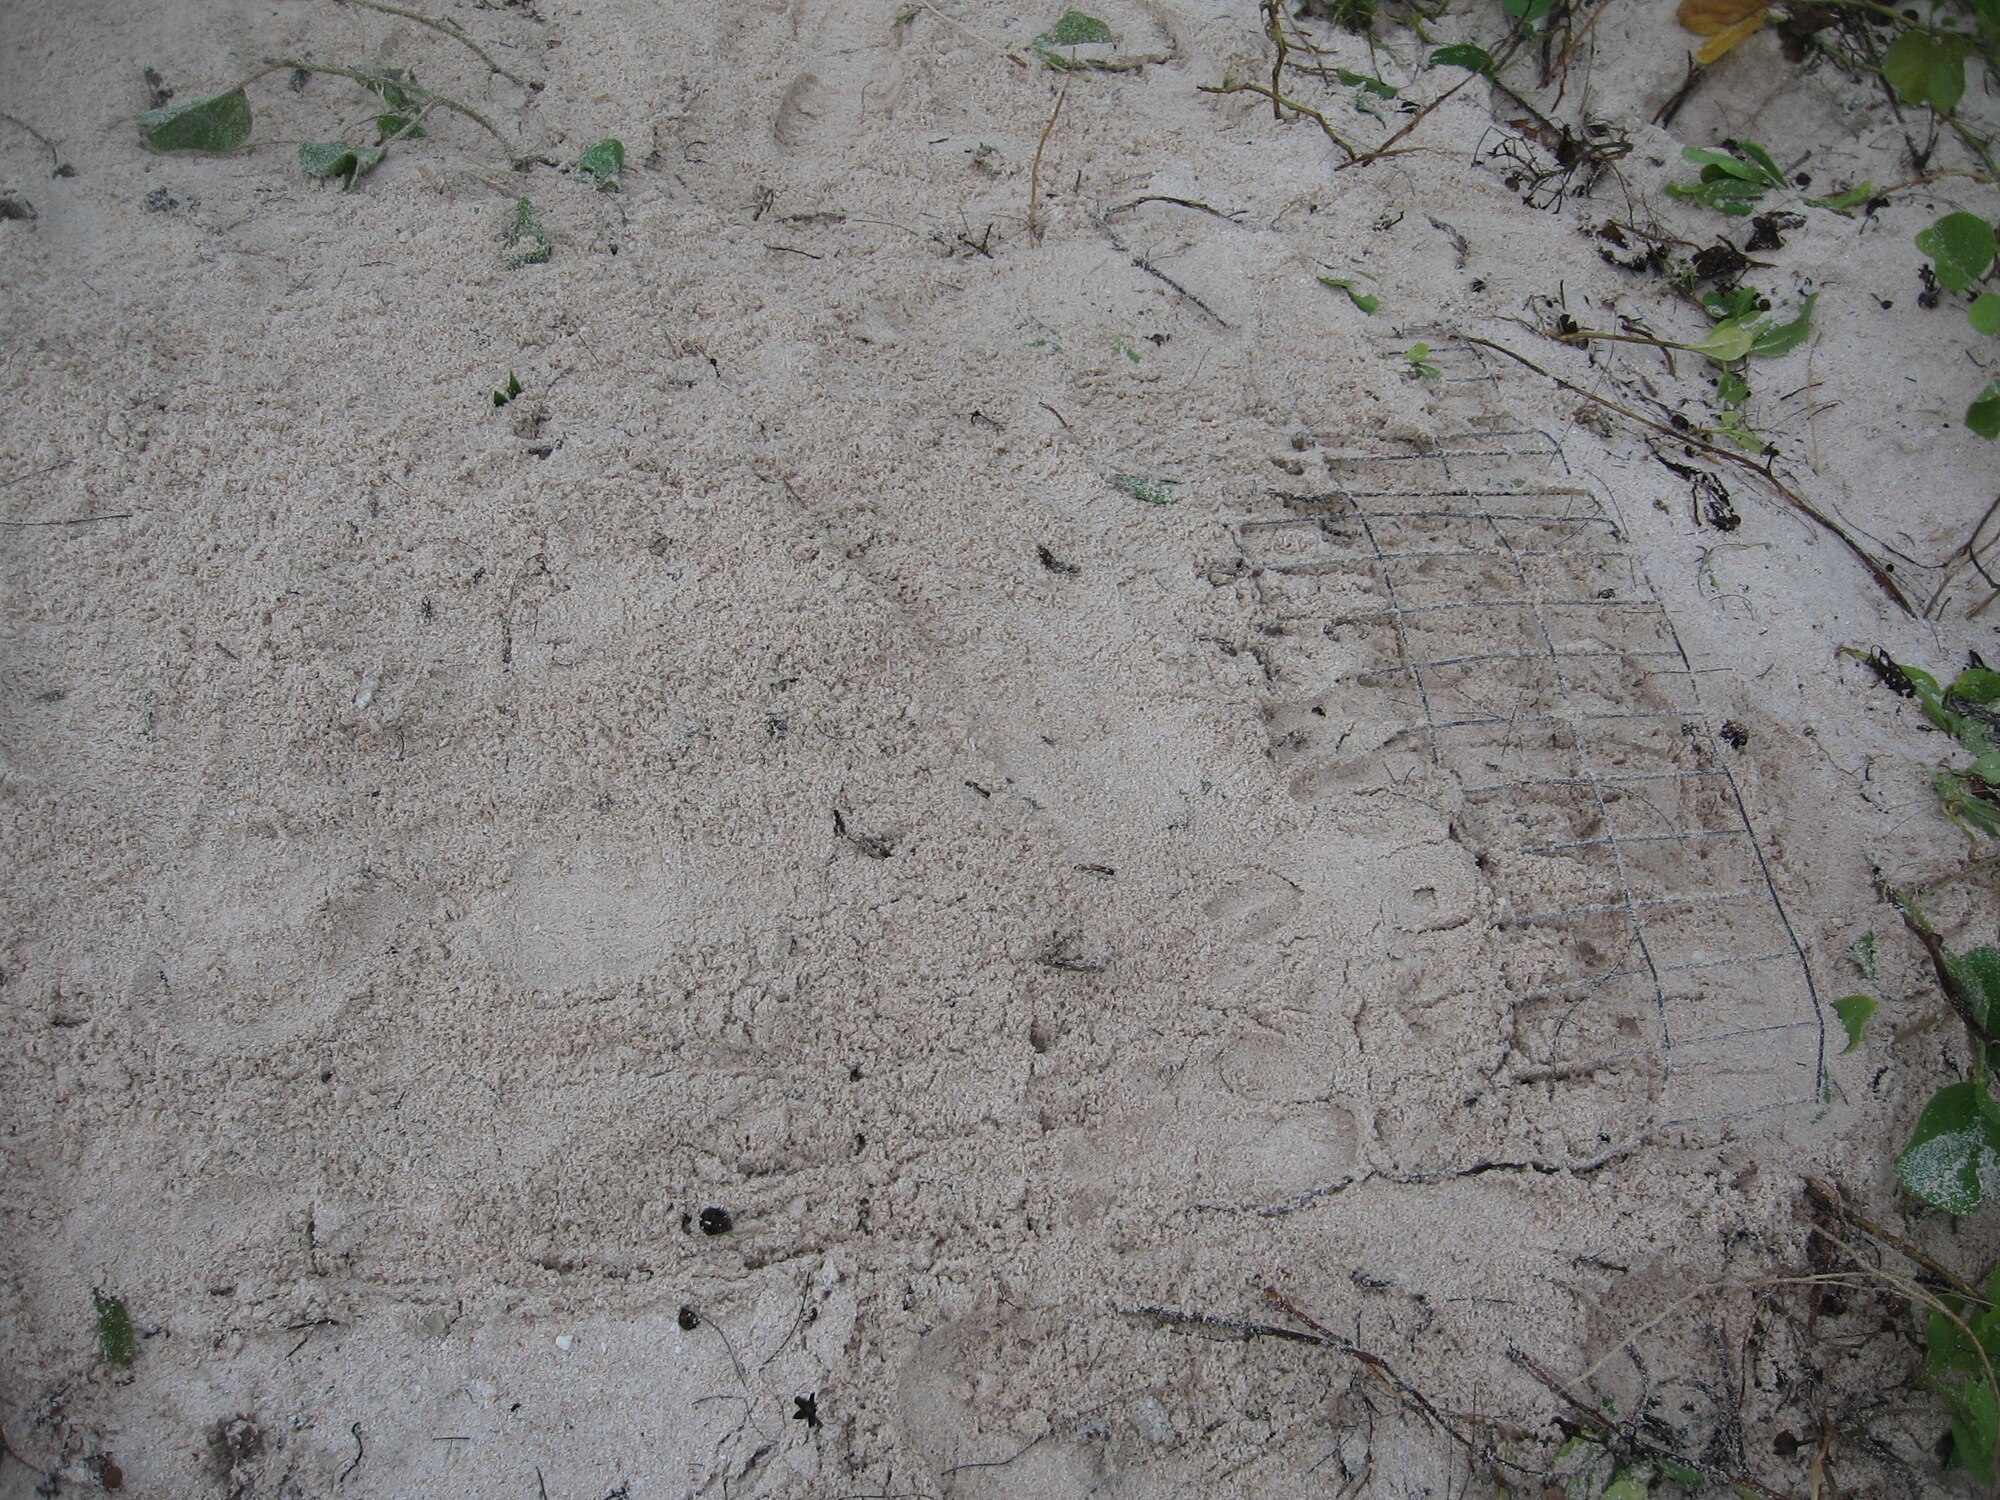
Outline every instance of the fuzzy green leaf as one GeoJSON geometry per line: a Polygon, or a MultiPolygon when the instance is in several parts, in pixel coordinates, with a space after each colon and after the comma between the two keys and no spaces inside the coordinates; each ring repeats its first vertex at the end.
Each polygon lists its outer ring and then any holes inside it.
{"type": "Polygon", "coordinates": [[[301,169],[308,175],[317,179],[341,178],[344,189],[352,187],[355,180],[378,164],[387,153],[383,148],[353,146],[337,142],[303,142],[298,150],[301,169]]]}
{"type": "Polygon", "coordinates": [[[92,1295],[100,1355],[106,1363],[116,1366],[132,1365],[136,1351],[135,1334],[123,1299],[94,1289],[92,1295]]]}
{"type": "Polygon", "coordinates": [[[2000,379],[1989,383],[1968,407],[1965,417],[1966,426],[1977,435],[1990,441],[2000,436],[2000,379]]]}
{"type": "Polygon", "coordinates": [[[1163,506],[1175,503],[1175,497],[1170,494],[1167,487],[1178,485],[1183,481],[1170,478],[1153,478],[1145,476],[1126,474],[1116,474],[1109,477],[1109,483],[1115,488],[1137,500],[1150,505],[1163,506]]]}
{"type": "Polygon", "coordinates": [[[389,67],[377,70],[363,83],[366,88],[378,95],[391,110],[406,114],[414,112],[428,95],[416,82],[411,71],[400,67],[389,67]]]}
{"type": "Polygon", "coordinates": [[[1854,994],[1834,1002],[1834,1009],[1848,1038],[1848,1044],[1843,1050],[1842,1056],[1855,1051],[1860,1044],[1867,1024],[1876,1012],[1877,1002],[1873,997],[1865,994],[1854,994]]]}
{"type": "Polygon", "coordinates": [[[1987,273],[1995,258],[1996,240],[1993,224],[1972,213],[1956,212],[1942,217],[1914,237],[1917,247],[1934,262],[1936,278],[1940,286],[1949,291],[1968,290],[1987,273]]]}
{"type": "Polygon", "coordinates": [[[575,164],[578,172],[592,178],[600,188],[615,186],[624,164],[624,148],[617,138],[607,138],[585,151],[575,164]]]}
{"type": "Polygon", "coordinates": [[[517,200],[514,223],[504,251],[504,261],[509,269],[518,269],[528,265],[547,262],[552,256],[552,243],[529,199],[524,197],[517,200]]]}
{"type": "Polygon", "coordinates": [[[254,121],[246,95],[240,87],[140,114],[138,122],[145,142],[156,149],[172,151],[187,150],[215,153],[232,149],[248,137],[254,121]]]}
{"type": "Polygon", "coordinates": [[[1991,1033],[2000,1029],[2000,951],[1990,947],[1981,947],[1947,959],[1947,971],[1981,1029],[1991,1033]]]}
{"type": "Polygon", "coordinates": [[[1957,1215],[1975,1210],[2000,1174],[2000,1110],[1979,1083],[1970,1080],[1939,1090],[1922,1113],[1909,1146],[1896,1158],[1895,1171],[1904,1188],[1923,1202],[1957,1215]]]}
{"type": "Polygon", "coordinates": [[[1976,332],[1990,336],[2000,333],[2000,294],[1982,293],[1972,301],[1967,310],[1968,321],[1976,332]]]}
{"type": "Polygon", "coordinates": [[[1983,667],[1970,667],[1961,672],[1946,691],[1948,696],[1956,697],[1980,706],[1990,706],[2000,701],[2000,673],[1983,667]]]}
{"type": "Polygon", "coordinates": [[[1109,25],[1099,18],[1076,10],[1071,10],[1064,13],[1050,28],[1035,39],[1037,44],[1048,46],[1071,46],[1109,44],[1115,40],[1109,25]]]}
{"type": "Polygon", "coordinates": [[[386,113],[375,117],[374,124],[378,136],[377,145],[384,145],[396,140],[413,140],[425,137],[427,133],[421,125],[415,123],[415,116],[398,113],[386,113]]]}

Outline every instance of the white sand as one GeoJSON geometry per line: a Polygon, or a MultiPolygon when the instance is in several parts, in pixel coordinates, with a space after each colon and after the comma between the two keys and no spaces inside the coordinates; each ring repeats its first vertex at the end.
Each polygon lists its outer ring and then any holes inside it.
{"type": "MultiPolygon", "coordinates": [[[[1267,1288],[1381,1356],[1444,1411],[1497,1415],[1546,1463],[1556,1407],[1507,1350],[1574,1378],[1702,1282],[1798,1264],[1800,1173],[1833,1173],[1891,1214],[1884,1145],[1950,1067],[1947,1029],[1834,1057],[1786,932],[1781,900],[1823,1001],[1863,986],[1844,950],[1874,929],[1889,1024],[1933,1005],[1921,964],[1872,884],[1935,875],[1962,853],[1918,773],[1943,745],[1835,648],[1877,642],[1947,672],[1994,635],[1971,573],[1918,626],[1837,545],[1728,468],[1739,531],[1708,530],[1639,431],[1533,375],[1416,329],[1445,324],[1501,341],[1617,401],[1643,389],[1705,421],[1699,361],[1629,345],[1570,351],[1511,321],[1560,292],[1580,324],[1699,338],[1701,315],[1599,259],[1587,229],[1642,208],[1694,244],[1743,227],[1661,196],[1682,144],[1747,132],[1834,185],[1907,176],[1886,110],[1834,78],[1798,86],[1759,37],[1659,131],[1687,49],[1662,5],[1615,8],[1578,56],[1563,108],[1628,128],[1636,147],[1591,199],[1531,209],[1478,154],[1513,107],[1468,87],[1411,133],[1416,152],[1348,173],[1315,127],[1197,87],[1269,67],[1252,5],[1103,0],[1132,71],[1077,75],[1041,162],[1038,244],[1026,232],[1030,166],[1062,80],[888,0],[722,6],[616,0],[453,11],[539,93],[486,77],[469,53],[401,21],[328,4],[15,4],[0,12],[0,102],[73,163],[0,121],[0,171],[39,217],[0,224],[4,879],[0,1424],[20,1456],[89,1489],[109,1459],[144,1494],[550,1496],[1459,1494],[1467,1456],[1351,1359],[1299,1344],[1205,1339],[1130,1315],[1143,1306],[1289,1323],[1267,1288]],[[1605,710],[1653,712],[1595,745],[1588,801],[1622,833],[1742,829],[1709,782],[1600,798],[1623,769],[1727,770],[1759,837],[1630,845],[1618,899],[1729,896],[1652,946],[1729,972],[1530,1001],[1630,938],[1515,920],[1600,900],[1607,857],[1525,851],[1604,830],[1477,787],[1545,773],[1590,688],[1541,704],[1501,664],[1466,672],[1445,718],[1532,721],[1392,739],[1422,715],[1380,622],[1380,579],[1351,511],[1295,497],[1355,489],[1354,454],[1531,428],[1428,482],[1560,512],[1544,562],[1463,560],[1475,522],[1437,522],[1438,560],[1398,578],[1406,608],[1516,597],[1524,609],[1406,616],[1400,648],[1435,659],[1551,645],[1621,652],[1671,624],[1688,656],[1602,677],[1605,710]],[[252,145],[224,158],[151,155],[137,140],[148,65],[187,98],[286,53],[419,68],[555,164],[614,134],[630,153],[622,194],[600,194],[452,119],[345,194],[301,178],[294,148],[367,113],[344,80],[261,81],[252,145]],[[97,1364],[91,1289],[122,1295],[142,1336],[130,1373],[97,1364]],[[499,248],[523,192],[556,242],[550,264],[507,271],[499,248]],[[1372,319],[1315,275],[1379,277],[1372,319]],[[1119,473],[1181,481],[1156,508],[1106,482],[1119,473]],[[1398,353],[1423,336],[1451,381],[1413,379],[1398,353]]],[[[1754,283],[1821,291],[1816,344],[1755,375],[1792,484],[1883,547],[1942,561],[1993,497],[1994,452],[1955,424],[1987,361],[1955,310],[1920,311],[1912,232],[1978,191],[1949,181],[1855,222],[1817,214],[1754,283]]],[[[1712,1359],[1706,1303],[1649,1335],[1661,1374],[1712,1359]]],[[[979,34],[1021,50],[1057,9],[948,5],[979,34]]],[[[1921,1459],[1942,1423],[1906,1413],[1891,1441],[1921,1459]]],[[[1318,94],[1358,138],[1387,129],[1318,94]]],[[[1525,1480],[1475,1462],[1471,1493],[1525,1480]]],[[[1943,575],[1899,564],[1921,603],[1943,575]]],[[[39,1482],[7,1460],[0,1495],[39,1482]]]]}

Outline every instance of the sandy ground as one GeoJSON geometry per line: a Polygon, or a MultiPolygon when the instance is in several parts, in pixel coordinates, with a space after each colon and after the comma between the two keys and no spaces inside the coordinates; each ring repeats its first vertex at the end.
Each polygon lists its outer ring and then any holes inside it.
{"type": "MultiPolygon", "coordinates": [[[[454,12],[531,90],[415,25],[335,4],[10,3],[0,18],[0,178],[36,215],[1,223],[0,790],[5,819],[0,1274],[0,1495],[121,1485],[150,1496],[1106,1496],[1540,1494],[1567,1415],[1518,1358],[1653,1414],[1671,1450],[1804,1494],[1815,1410],[1868,1429],[1842,1452],[1849,1495],[1944,1488],[1897,1319],[1857,1297],[1862,1341],[1812,1346],[1740,1285],[1802,1263],[1801,1175],[1819,1172],[1893,1217],[1886,1143],[1957,1064],[1948,1026],[1840,1056],[1827,1002],[1865,984],[1847,948],[1875,932],[1887,1024],[1921,1020],[1936,1000],[1874,881],[1931,878],[1964,856],[1920,774],[1941,744],[1836,647],[1877,644],[1947,672],[1994,638],[1977,573],[1940,569],[1993,498],[1994,452],[1955,424],[1986,359],[1953,309],[1922,310],[1912,232],[1979,191],[1947,179],[1854,220],[1817,212],[1755,276],[1774,295],[1819,291],[1815,342],[1759,373],[1757,416],[1792,484],[1890,562],[1928,620],[1905,617],[1854,558],[1745,472],[1691,455],[1578,393],[1708,420],[1699,362],[1628,344],[1569,349],[1533,331],[1556,315],[1697,339],[1701,315],[1601,256],[1596,226],[1637,216],[1697,245],[1731,224],[1662,195],[1683,145],[1749,134],[1831,187],[1909,176],[1897,122],[1865,89],[1792,71],[1757,37],[1660,129],[1688,50],[1664,4],[1610,6],[1541,107],[1631,142],[1605,173],[1528,194],[1493,152],[1519,111],[1474,84],[1422,121],[1402,154],[1350,172],[1317,128],[1198,86],[1268,74],[1254,5],[1103,0],[1119,70],[1075,74],[1033,172],[1064,78],[1022,54],[1058,8],[865,0],[745,5],[548,1],[454,12]],[[149,154],[136,134],[150,66],[184,99],[281,56],[408,66],[491,115],[531,162],[454,119],[345,193],[301,178],[294,150],[367,114],[342,79],[262,80],[252,144],[223,158],[149,154]],[[98,1361],[92,1291],[123,1297],[140,1338],[129,1370],[98,1361]],[[622,193],[598,193],[556,169],[608,134],[629,149],[622,193]],[[501,247],[521,193],[549,226],[551,261],[508,270],[501,247]],[[1305,1315],[1384,1362],[1230,1329],[1305,1315]],[[1663,457],[1717,473],[1741,526],[1718,531],[1663,457]],[[1458,338],[1468,332],[1529,354],[1570,389],[1458,338]],[[1375,278],[1368,318],[1319,276],[1375,278]]],[[[1449,86],[1387,28],[1382,73],[1427,100],[1449,86]]],[[[1304,77],[1337,129],[1376,142],[1393,130],[1304,77]]],[[[1919,1230],[1968,1265],[1978,1233],[1919,1230]]]]}

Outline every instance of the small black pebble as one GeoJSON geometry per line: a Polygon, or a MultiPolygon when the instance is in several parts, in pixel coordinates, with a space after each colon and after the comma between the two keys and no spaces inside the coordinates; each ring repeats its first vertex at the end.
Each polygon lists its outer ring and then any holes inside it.
{"type": "Polygon", "coordinates": [[[679,1310],[677,1320],[679,1328],[684,1331],[693,1331],[700,1326],[700,1316],[690,1305],[682,1305],[679,1310]]]}
{"type": "Polygon", "coordinates": [[[1741,750],[1747,745],[1749,737],[1747,731],[1734,721],[1726,721],[1720,726],[1719,733],[1721,738],[1734,749],[1741,750]]]}
{"type": "Polygon", "coordinates": [[[703,1209],[699,1216],[699,1226],[706,1235],[714,1236],[729,1233],[734,1227],[733,1215],[727,1210],[719,1207],[710,1206],[703,1209]]]}

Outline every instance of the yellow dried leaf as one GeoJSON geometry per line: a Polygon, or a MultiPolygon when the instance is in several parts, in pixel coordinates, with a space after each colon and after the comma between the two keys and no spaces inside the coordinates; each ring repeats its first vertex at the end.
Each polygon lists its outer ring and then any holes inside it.
{"type": "Polygon", "coordinates": [[[1683,29],[1700,36],[1715,36],[1732,30],[1754,16],[1761,19],[1766,8],[1765,0],[1681,0],[1677,10],[1677,20],[1683,29]]]}
{"type": "Polygon", "coordinates": [[[1735,25],[1713,35],[1696,51],[1695,58],[1698,63],[1704,65],[1711,64],[1764,26],[1768,13],[1760,9],[1754,14],[1746,17],[1735,25]]]}

